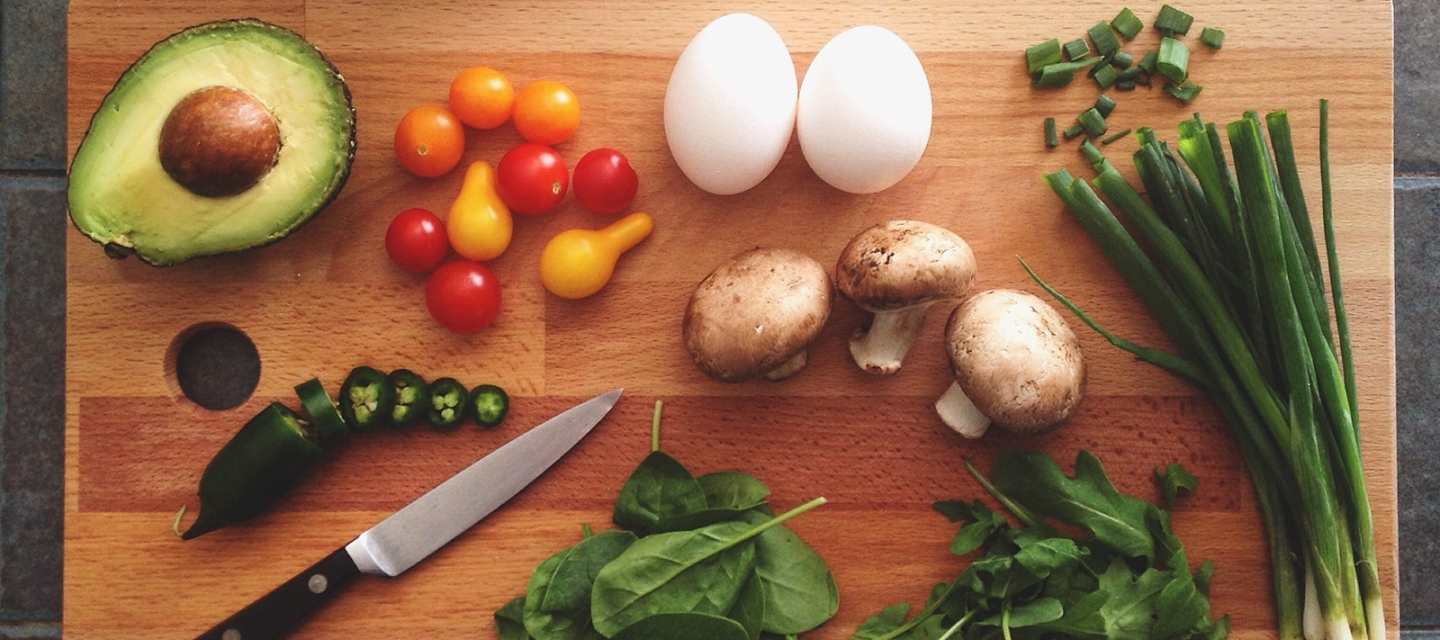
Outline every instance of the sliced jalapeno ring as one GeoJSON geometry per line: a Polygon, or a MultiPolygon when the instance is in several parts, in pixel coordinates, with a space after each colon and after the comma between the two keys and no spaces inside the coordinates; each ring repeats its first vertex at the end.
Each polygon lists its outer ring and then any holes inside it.
{"type": "Polygon", "coordinates": [[[407,369],[398,369],[389,373],[388,380],[395,393],[395,401],[390,420],[392,426],[401,427],[411,425],[424,417],[429,401],[429,386],[421,376],[407,369]]]}
{"type": "Polygon", "coordinates": [[[346,424],[335,404],[318,379],[313,378],[296,386],[295,390],[302,406],[318,433],[320,444],[326,447],[333,445],[349,432],[346,424]]]}
{"type": "Polygon", "coordinates": [[[435,380],[430,386],[430,405],[427,409],[426,416],[430,425],[439,430],[448,430],[457,427],[466,416],[467,394],[466,387],[453,378],[446,377],[435,380]]]}
{"type": "Polygon", "coordinates": [[[487,429],[496,428],[504,419],[508,412],[509,404],[508,394],[500,387],[492,384],[482,384],[471,390],[468,399],[469,410],[471,416],[479,427],[487,429]]]}
{"type": "Polygon", "coordinates": [[[354,430],[365,431],[389,421],[395,402],[395,390],[385,374],[368,366],[360,366],[352,370],[340,390],[339,399],[340,411],[347,425],[354,430]]]}
{"type": "Polygon", "coordinates": [[[282,404],[272,403],[247,422],[211,459],[199,482],[198,494],[201,505],[198,518],[181,537],[187,540],[224,526],[240,522],[260,513],[282,495],[322,452],[311,426],[282,404]]]}

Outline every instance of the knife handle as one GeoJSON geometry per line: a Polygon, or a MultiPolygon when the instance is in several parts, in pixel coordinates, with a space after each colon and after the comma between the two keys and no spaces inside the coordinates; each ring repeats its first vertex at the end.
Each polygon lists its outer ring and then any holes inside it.
{"type": "Polygon", "coordinates": [[[305,617],[326,602],[360,572],[346,549],[342,547],[198,637],[197,640],[265,640],[282,637],[301,622],[305,617]]]}

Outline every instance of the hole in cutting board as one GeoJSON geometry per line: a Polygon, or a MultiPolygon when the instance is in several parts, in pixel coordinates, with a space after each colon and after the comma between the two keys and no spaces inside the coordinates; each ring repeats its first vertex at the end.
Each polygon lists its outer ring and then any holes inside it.
{"type": "Polygon", "coordinates": [[[167,353],[166,369],[183,396],[201,407],[212,410],[227,410],[243,404],[257,388],[260,375],[260,358],[254,343],[239,329],[223,323],[202,323],[186,329],[176,337],[167,353]]]}

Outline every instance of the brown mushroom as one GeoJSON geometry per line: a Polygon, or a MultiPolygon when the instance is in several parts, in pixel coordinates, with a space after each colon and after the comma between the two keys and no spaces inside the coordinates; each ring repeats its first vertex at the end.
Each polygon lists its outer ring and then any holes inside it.
{"type": "Polygon", "coordinates": [[[957,234],[936,225],[920,221],[892,220],[869,228],[854,237],[841,253],[836,266],[836,286],[840,293],[874,316],[869,326],[858,329],[850,341],[850,351],[857,365],[868,372],[887,376],[898,372],[905,356],[920,333],[928,309],[937,302],[959,300],[968,292],[976,278],[976,260],[968,244],[957,234]]]}
{"type": "Polygon", "coordinates": [[[1081,400],[1085,374],[1084,361],[1078,337],[1055,309],[1034,295],[1012,290],[990,290],[972,296],[953,311],[946,326],[946,340],[955,380],[934,406],[945,424],[968,438],[980,437],[992,422],[1015,433],[1032,434],[1048,431],[1068,418],[1081,400]]]}
{"type": "Polygon", "coordinates": [[[825,268],[809,256],[794,250],[757,248],[742,253],[721,264],[698,285],[686,309],[683,328],[685,346],[697,366],[706,374],[721,381],[736,382],[763,376],[775,381],[801,370],[807,362],[807,347],[817,337],[828,318],[831,306],[831,281],[825,268]]]}

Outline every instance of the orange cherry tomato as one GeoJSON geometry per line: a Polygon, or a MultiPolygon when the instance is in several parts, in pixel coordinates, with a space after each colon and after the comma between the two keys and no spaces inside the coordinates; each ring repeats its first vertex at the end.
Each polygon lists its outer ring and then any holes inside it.
{"type": "Polygon", "coordinates": [[[436,177],[446,174],[458,164],[463,154],[465,143],[464,127],[452,112],[440,105],[426,104],[414,108],[402,118],[396,130],[394,144],[397,159],[404,168],[417,176],[426,177],[436,177]]]}
{"type": "Polygon", "coordinates": [[[453,80],[449,90],[449,107],[458,119],[466,125],[483,130],[498,127],[510,118],[515,96],[513,86],[503,74],[489,67],[473,67],[463,71],[453,80]]]}
{"type": "Polygon", "coordinates": [[[570,138],[578,127],[580,119],[580,105],[574,93],[561,83],[553,81],[537,81],[526,86],[516,95],[513,110],[513,118],[516,129],[527,141],[544,145],[556,145],[570,138]]]}

